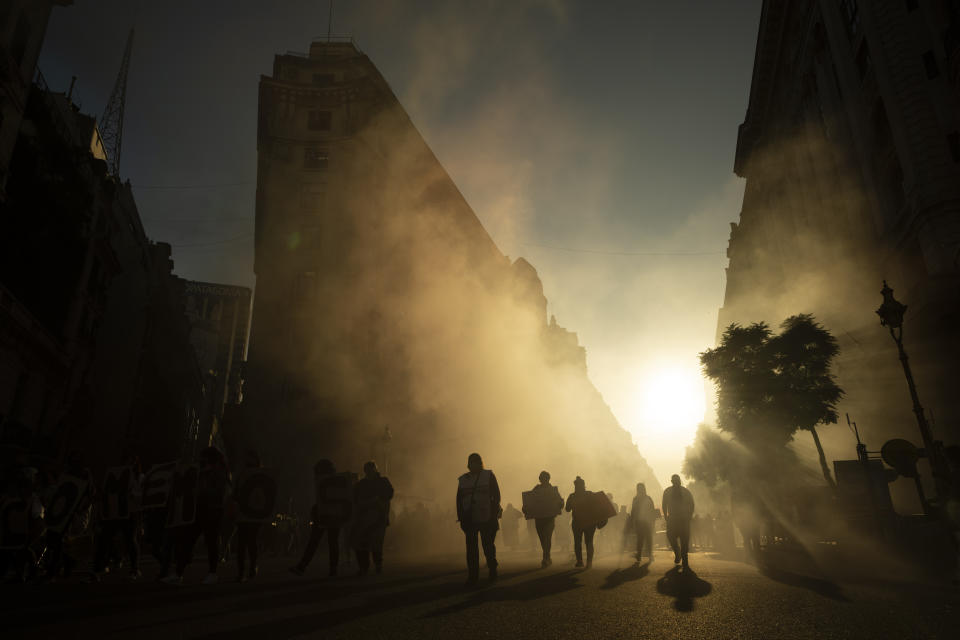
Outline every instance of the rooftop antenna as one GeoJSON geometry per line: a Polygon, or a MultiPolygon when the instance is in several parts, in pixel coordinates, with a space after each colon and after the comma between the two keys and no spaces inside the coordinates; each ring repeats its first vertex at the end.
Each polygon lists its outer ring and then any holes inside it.
{"type": "Polygon", "coordinates": [[[332,24],[333,4],[333,0],[329,0],[328,5],[328,27],[327,42],[330,43],[331,39],[332,24]]]}
{"type": "Polygon", "coordinates": [[[119,176],[119,170],[122,141],[123,122],[125,106],[125,97],[127,85],[127,79],[134,35],[134,31],[131,27],[127,40],[121,64],[113,90],[102,115],[99,124],[100,135],[108,158],[110,173],[115,176],[119,176]]]}

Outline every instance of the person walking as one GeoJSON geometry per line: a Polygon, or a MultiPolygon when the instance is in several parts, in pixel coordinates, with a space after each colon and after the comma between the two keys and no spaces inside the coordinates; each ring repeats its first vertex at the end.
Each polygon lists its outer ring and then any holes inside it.
{"type": "Polygon", "coordinates": [[[196,511],[194,521],[190,524],[183,527],[184,531],[180,532],[174,552],[176,568],[175,573],[162,580],[169,584],[180,584],[186,567],[191,561],[195,544],[202,533],[207,551],[208,574],[202,579],[202,584],[209,585],[218,583],[217,569],[220,560],[219,547],[219,540],[225,502],[230,482],[230,476],[226,461],[222,453],[214,447],[206,447],[199,453],[199,464],[196,511]]]}
{"type": "Polygon", "coordinates": [[[383,554],[383,546],[386,528],[389,524],[389,514],[390,502],[394,494],[394,490],[389,480],[380,474],[375,462],[370,460],[364,464],[364,478],[360,479],[354,487],[354,503],[355,515],[352,527],[352,537],[358,564],[359,575],[366,575],[369,569],[371,555],[377,575],[382,572],[383,554]]]}
{"type": "MultiPolygon", "coordinates": [[[[258,576],[258,540],[261,527],[261,522],[237,522],[236,526],[237,536],[237,554],[238,582],[244,582],[248,579],[252,579],[258,576]],[[245,573],[245,565],[248,557],[250,562],[249,573],[245,573]]],[[[258,469],[262,466],[260,458],[255,450],[246,450],[244,461],[244,469],[258,469]]]]}
{"type": "Polygon", "coordinates": [[[311,516],[312,525],[311,534],[300,561],[297,565],[290,568],[291,573],[302,576],[313,558],[322,537],[326,534],[328,539],[329,567],[329,577],[336,577],[339,560],[339,536],[342,523],[321,514],[318,506],[323,500],[325,487],[330,478],[336,474],[336,470],[332,462],[327,459],[321,459],[314,465],[314,477],[317,501],[312,509],[311,516]]]}
{"type": "Polygon", "coordinates": [[[509,503],[504,511],[501,524],[502,538],[504,545],[511,550],[516,550],[519,546],[519,522],[523,516],[519,510],[515,509],[512,503],[509,503]]]}
{"type": "Polygon", "coordinates": [[[651,564],[653,559],[653,538],[654,526],[657,515],[652,499],[646,492],[645,484],[641,482],[636,485],[636,494],[633,499],[631,509],[630,517],[636,536],[636,559],[639,564],[645,552],[651,564]]]}
{"type": "Polygon", "coordinates": [[[594,537],[597,530],[597,523],[591,522],[587,514],[589,507],[588,503],[589,497],[585,489],[585,481],[578,475],[574,481],[574,492],[569,495],[566,501],[565,511],[572,513],[572,524],[574,551],[576,559],[575,567],[583,567],[582,545],[585,541],[587,553],[586,568],[591,568],[594,554],[594,537]]]}
{"type": "MultiPolygon", "coordinates": [[[[550,508],[548,512],[556,511],[550,517],[538,513],[534,519],[536,532],[542,549],[542,559],[541,566],[545,568],[552,564],[551,554],[552,538],[555,527],[555,519],[563,510],[564,502],[557,488],[549,483],[551,475],[545,470],[539,474],[539,483],[531,491],[534,495],[536,502],[550,508]]],[[[524,515],[530,517],[527,505],[523,505],[524,515]]]]}
{"type": "Polygon", "coordinates": [[[138,456],[128,456],[125,466],[129,469],[126,486],[120,487],[106,486],[113,477],[106,479],[101,493],[100,508],[99,512],[101,517],[99,533],[95,540],[92,572],[86,581],[92,583],[99,582],[102,574],[106,569],[111,548],[115,541],[116,534],[121,534],[130,564],[130,579],[135,581],[142,575],[139,566],[140,556],[139,533],[141,528],[140,519],[140,502],[142,495],[143,476],[138,456]],[[104,519],[104,514],[108,513],[108,506],[105,502],[113,497],[119,503],[127,502],[126,513],[117,514],[121,517],[113,519],[104,519]],[[122,493],[127,494],[122,497],[116,494],[122,493]]]}
{"type": "Polygon", "coordinates": [[[680,476],[675,473],[671,478],[672,485],[664,491],[662,501],[662,509],[666,524],[666,535],[675,555],[674,564],[681,564],[684,570],[688,570],[688,555],[690,539],[691,520],[693,516],[695,507],[693,497],[689,490],[682,486],[680,476]]]}
{"type": "Polygon", "coordinates": [[[496,557],[495,538],[499,527],[498,520],[502,514],[500,490],[495,476],[491,470],[484,469],[481,456],[477,453],[471,453],[468,458],[468,472],[459,477],[456,499],[456,508],[457,518],[465,535],[468,572],[467,585],[475,584],[479,578],[479,560],[478,535],[482,546],[488,569],[490,580],[496,580],[498,563],[496,557]]]}

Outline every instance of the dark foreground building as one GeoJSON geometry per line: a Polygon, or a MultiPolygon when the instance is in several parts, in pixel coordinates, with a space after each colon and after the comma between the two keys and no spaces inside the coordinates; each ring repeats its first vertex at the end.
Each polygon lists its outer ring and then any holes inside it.
{"type": "Polygon", "coordinates": [[[41,81],[29,91],[17,143],[9,162],[6,196],[0,207],[0,440],[5,446],[56,461],[75,451],[96,471],[119,463],[125,455],[136,454],[146,463],[161,462],[193,453],[204,397],[204,386],[189,339],[189,327],[184,308],[184,281],[172,275],[171,245],[149,241],[144,231],[129,183],[109,174],[95,119],[79,112],[67,94],[50,91],[41,81]]]}
{"type": "MultiPolygon", "coordinates": [[[[960,435],[960,408],[955,401],[960,353],[960,40],[958,4],[952,1],[824,0],[817,2],[763,2],[747,116],[739,131],[734,171],[747,180],[740,220],[731,227],[725,301],[719,315],[719,332],[729,324],[763,321],[775,325],[791,314],[812,312],[839,339],[842,351],[836,371],[846,395],[839,408],[856,420],[871,452],[889,439],[902,436],[922,446],[896,347],[874,311],[881,304],[880,287],[885,278],[908,307],[903,336],[922,400],[938,438],[956,444],[960,435]]],[[[821,429],[828,458],[852,458],[855,441],[845,426],[821,429]]],[[[912,481],[901,479],[892,485],[896,502],[905,510],[919,510],[912,481]]]]}
{"type": "Polygon", "coordinates": [[[259,448],[269,463],[307,490],[311,465],[318,457],[331,456],[340,468],[358,470],[364,459],[377,458],[406,494],[444,498],[472,450],[480,451],[507,487],[533,486],[540,468],[549,468],[561,484],[580,473],[596,486],[625,496],[639,479],[658,486],[644,460],[586,376],[585,354],[572,333],[547,320],[542,286],[531,264],[502,255],[425,142],[377,69],[352,42],[317,42],[307,54],[277,55],[272,75],[260,78],[255,268],[257,280],[242,424],[225,426],[241,445],[259,448]]]}

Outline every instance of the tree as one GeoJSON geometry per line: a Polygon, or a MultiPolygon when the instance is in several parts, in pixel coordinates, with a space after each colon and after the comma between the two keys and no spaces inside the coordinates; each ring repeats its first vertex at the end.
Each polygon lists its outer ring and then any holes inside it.
{"type": "Polygon", "coordinates": [[[774,334],[765,323],[756,323],[746,327],[732,324],[725,330],[719,346],[699,354],[703,372],[718,386],[718,426],[745,445],[753,448],[784,447],[799,429],[810,431],[817,448],[823,475],[830,488],[835,487],[816,428],[817,424],[834,424],[838,419],[836,404],[843,394],[830,371],[832,360],[840,352],[836,339],[810,315],[800,314],[786,319],[782,324],[780,334],[774,334]]]}

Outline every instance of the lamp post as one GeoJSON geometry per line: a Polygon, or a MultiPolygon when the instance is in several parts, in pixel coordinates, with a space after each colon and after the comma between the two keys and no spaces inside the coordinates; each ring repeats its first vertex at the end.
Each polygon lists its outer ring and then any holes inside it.
{"type": "Polygon", "coordinates": [[[922,440],[927,456],[930,462],[938,497],[945,495],[944,477],[941,473],[937,444],[934,440],[922,406],[920,403],[916,387],[908,361],[908,357],[903,347],[902,337],[903,329],[903,319],[907,306],[896,300],[893,296],[893,291],[884,280],[882,290],[883,302],[876,312],[881,320],[881,325],[887,327],[898,348],[899,358],[905,374],[913,405],[913,411],[916,417],[922,440]]]}

